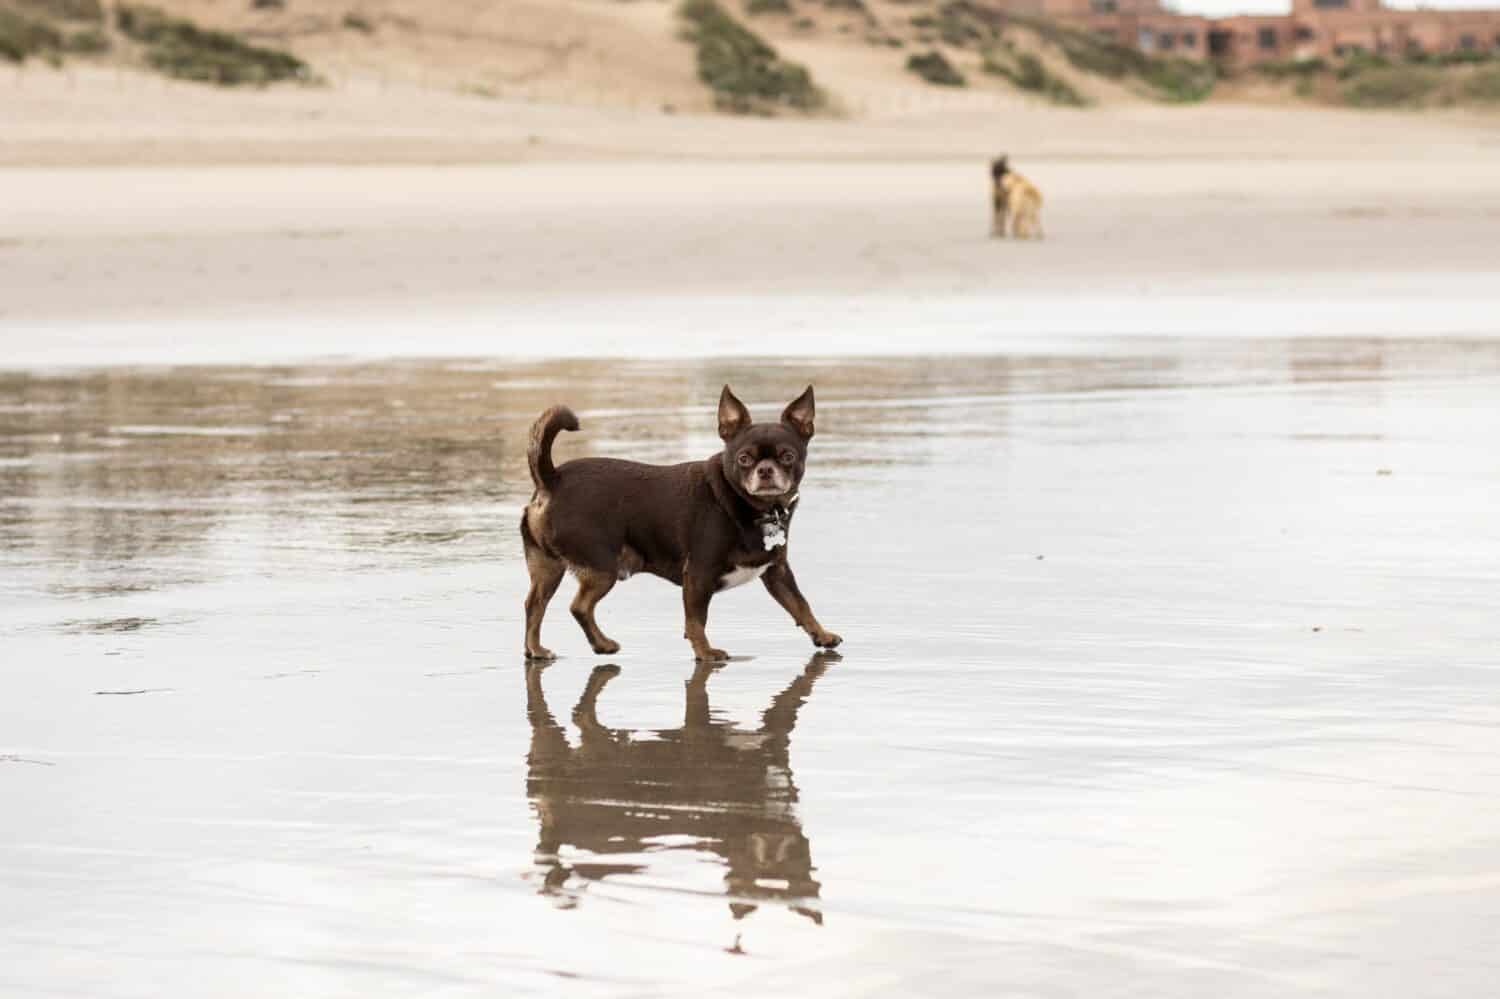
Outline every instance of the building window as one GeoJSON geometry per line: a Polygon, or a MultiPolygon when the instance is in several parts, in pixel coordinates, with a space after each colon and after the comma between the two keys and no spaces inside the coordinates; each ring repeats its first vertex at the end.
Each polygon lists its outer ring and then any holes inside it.
{"type": "Polygon", "coordinates": [[[1313,0],[1314,7],[1321,8],[1344,8],[1348,6],[1348,0],[1313,0]]]}
{"type": "Polygon", "coordinates": [[[1158,35],[1157,42],[1159,50],[1167,51],[1173,49],[1175,42],[1174,35],[1168,32],[1164,32],[1158,35]]]}
{"type": "Polygon", "coordinates": [[[1118,9],[1118,0],[1090,0],[1090,8],[1095,13],[1115,13],[1118,9]]]}
{"type": "Polygon", "coordinates": [[[1184,47],[1191,48],[1195,48],[1197,44],[1196,32],[1186,31],[1181,34],[1181,42],[1184,47]]]}
{"type": "Polygon", "coordinates": [[[1295,37],[1298,42],[1306,42],[1312,40],[1317,36],[1313,29],[1304,25],[1299,25],[1295,30],[1295,37]]]}
{"type": "Polygon", "coordinates": [[[1477,38],[1471,34],[1462,34],[1459,40],[1459,48],[1466,51],[1477,49],[1477,38]]]}
{"type": "Polygon", "coordinates": [[[1276,50],[1278,43],[1277,33],[1275,27],[1263,27],[1257,30],[1257,42],[1260,49],[1265,50],[1276,50]]]}
{"type": "Polygon", "coordinates": [[[1141,27],[1138,32],[1138,47],[1143,51],[1152,51],[1154,40],[1153,32],[1149,28],[1141,27]]]}

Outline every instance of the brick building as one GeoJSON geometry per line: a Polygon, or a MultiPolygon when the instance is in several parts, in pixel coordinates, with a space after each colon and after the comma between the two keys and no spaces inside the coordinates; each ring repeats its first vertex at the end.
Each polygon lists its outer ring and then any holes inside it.
{"type": "Polygon", "coordinates": [[[1160,0],[1042,0],[1043,13],[1057,20],[1077,24],[1122,43],[1153,54],[1218,59],[1232,66],[1247,66],[1266,61],[1343,55],[1358,51],[1390,54],[1500,51],[1500,8],[1483,10],[1397,10],[1384,7],[1381,0],[1294,0],[1288,15],[1246,15],[1218,18],[1179,14],[1165,9],[1160,0]]]}

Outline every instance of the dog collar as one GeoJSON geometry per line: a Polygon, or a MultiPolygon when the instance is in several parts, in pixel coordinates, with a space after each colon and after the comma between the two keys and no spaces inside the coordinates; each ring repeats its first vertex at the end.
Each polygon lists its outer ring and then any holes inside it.
{"type": "Polygon", "coordinates": [[[801,495],[795,492],[785,503],[775,505],[765,514],[753,521],[761,530],[765,550],[770,551],[787,544],[787,531],[793,508],[801,495]]]}

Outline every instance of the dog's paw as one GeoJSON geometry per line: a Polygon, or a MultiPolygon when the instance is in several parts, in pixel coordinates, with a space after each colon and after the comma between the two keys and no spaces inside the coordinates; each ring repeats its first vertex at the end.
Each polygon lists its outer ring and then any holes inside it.
{"type": "Polygon", "coordinates": [[[695,657],[698,662],[721,662],[726,661],[731,657],[726,651],[715,648],[708,648],[701,650],[695,650],[695,657]]]}
{"type": "Polygon", "coordinates": [[[619,652],[621,648],[620,643],[606,639],[598,644],[593,645],[593,651],[598,654],[603,655],[611,655],[619,652]]]}
{"type": "Polygon", "coordinates": [[[820,648],[831,649],[840,645],[843,640],[838,634],[826,631],[822,631],[812,636],[813,643],[820,648]]]}
{"type": "Polygon", "coordinates": [[[525,657],[528,661],[539,662],[548,662],[553,661],[558,657],[550,650],[543,647],[539,647],[535,649],[527,649],[525,653],[525,657]]]}

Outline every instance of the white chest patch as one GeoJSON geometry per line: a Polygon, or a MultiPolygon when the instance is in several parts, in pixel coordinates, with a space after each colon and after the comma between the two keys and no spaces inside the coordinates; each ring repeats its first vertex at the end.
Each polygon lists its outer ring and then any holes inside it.
{"type": "Polygon", "coordinates": [[[720,577],[720,589],[729,589],[745,584],[762,576],[769,567],[769,564],[756,567],[738,567],[720,577]]]}

